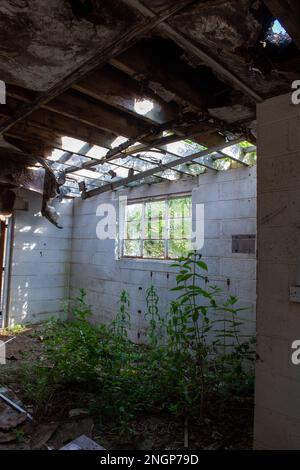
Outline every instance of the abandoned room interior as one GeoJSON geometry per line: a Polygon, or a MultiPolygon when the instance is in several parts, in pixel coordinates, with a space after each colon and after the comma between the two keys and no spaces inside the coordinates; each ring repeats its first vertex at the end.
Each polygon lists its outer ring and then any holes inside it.
{"type": "Polygon", "coordinates": [[[161,450],[300,450],[300,163],[300,3],[296,0],[31,0],[1,0],[0,5],[0,266],[0,450],[102,449],[161,450]]]}

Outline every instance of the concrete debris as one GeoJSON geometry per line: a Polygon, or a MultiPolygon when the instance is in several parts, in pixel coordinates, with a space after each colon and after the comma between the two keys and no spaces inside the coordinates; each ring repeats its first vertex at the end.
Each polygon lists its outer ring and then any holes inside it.
{"type": "Polygon", "coordinates": [[[45,445],[51,438],[57,429],[58,427],[58,423],[51,423],[47,424],[41,424],[39,425],[34,429],[33,434],[30,445],[32,450],[38,450],[42,449],[45,445]]]}
{"type": "Polygon", "coordinates": [[[83,418],[85,419],[80,419],[76,421],[72,421],[60,424],[57,430],[53,436],[50,440],[48,445],[55,449],[59,449],[65,444],[73,440],[82,435],[86,435],[88,437],[92,437],[92,433],[94,426],[92,419],[88,418],[83,418]]]}
{"type": "Polygon", "coordinates": [[[3,403],[0,403],[0,430],[5,431],[10,431],[10,430],[15,428],[21,424],[25,421],[26,421],[27,417],[25,413],[20,413],[13,409],[8,405],[3,403]]]}

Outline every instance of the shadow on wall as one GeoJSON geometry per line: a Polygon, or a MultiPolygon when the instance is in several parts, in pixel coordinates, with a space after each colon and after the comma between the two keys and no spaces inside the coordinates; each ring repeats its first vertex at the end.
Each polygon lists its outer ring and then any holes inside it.
{"type": "Polygon", "coordinates": [[[69,297],[69,278],[71,254],[72,214],[72,200],[66,199],[55,205],[61,215],[65,226],[61,231],[48,222],[37,210],[40,201],[39,196],[24,193],[24,197],[29,203],[29,210],[15,210],[14,236],[11,263],[10,296],[10,303],[8,315],[8,322],[10,326],[22,323],[35,323],[40,322],[50,317],[63,314],[63,302],[69,297]]]}

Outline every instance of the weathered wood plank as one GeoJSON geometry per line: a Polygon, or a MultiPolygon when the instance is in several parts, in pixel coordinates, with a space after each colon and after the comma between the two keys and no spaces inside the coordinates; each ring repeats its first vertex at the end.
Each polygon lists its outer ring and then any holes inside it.
{"type": "Polygon", "coordinates": [[[146,99],[152,102],[153,108],[145,116],[139,115],[140,119],[160,124],[167,122],[176,117],[176,107],[162,100],[150,90],[144,91],[141,83],[134,80],[124,73],[110,66],[107,66],[95,72],[73,86],[74,89],[112,106],[128,112],[136,116],[135,102],[141,99],[146,99]]]}

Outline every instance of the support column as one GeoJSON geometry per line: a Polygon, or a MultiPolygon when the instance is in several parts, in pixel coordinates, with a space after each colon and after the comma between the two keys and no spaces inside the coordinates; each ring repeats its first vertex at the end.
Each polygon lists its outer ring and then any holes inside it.
{"type": "Polygon", "coordinates": [[[290,299],[290,287],[300,286],[300,106],[292,105],[290,94],[268,100],[258,106],[258,166],[257,170],[258,184],[257,202],[258,206],[257,222],[258,232],[257,329],[256,403],[255,412],[255,425],[254,448],[259,449],[300,449],[300,366],[293,365],[291,360],[292,352],[291,345],[296,339],[300,340],[300,303],[290,299]]]}

